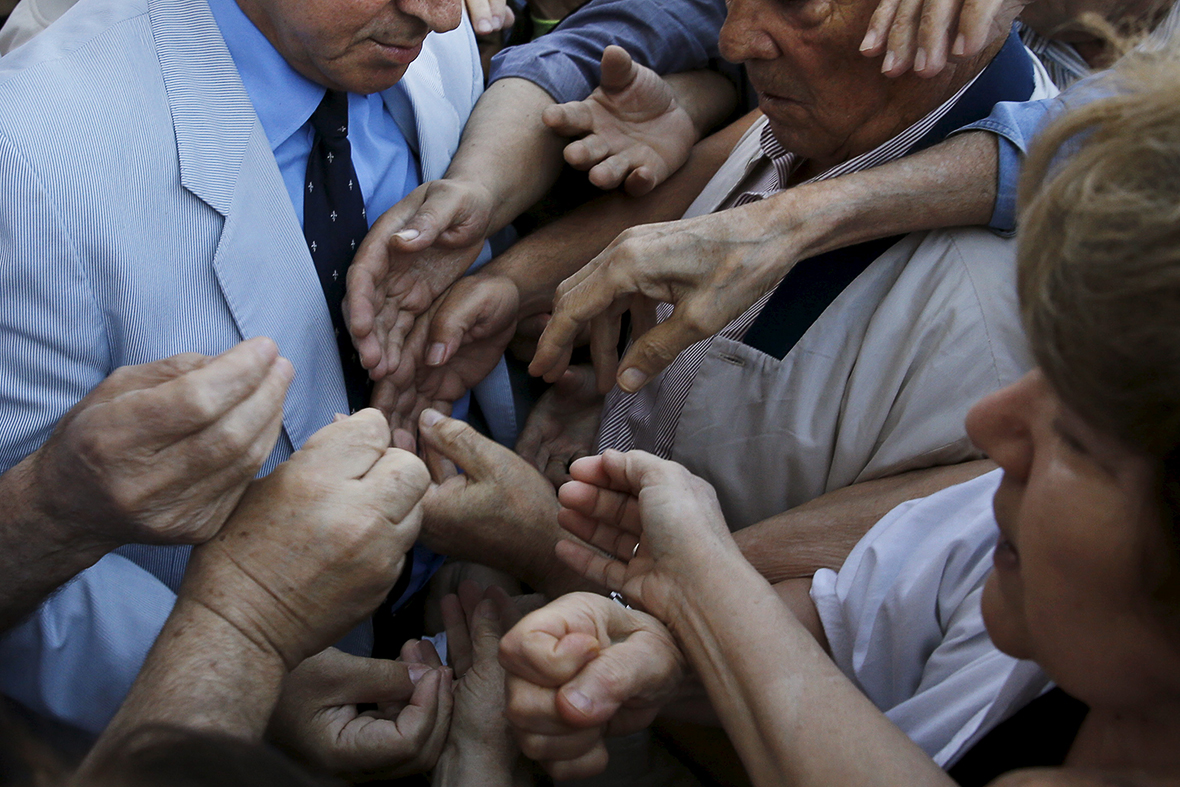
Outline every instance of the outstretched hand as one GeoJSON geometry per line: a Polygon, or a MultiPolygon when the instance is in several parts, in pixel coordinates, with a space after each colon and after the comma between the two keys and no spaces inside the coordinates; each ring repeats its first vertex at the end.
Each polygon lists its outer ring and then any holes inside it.
{"type": "Polygon", "coordinates": [[[884,54],[881,72],[891,77],[900,76],[912,68],[920,76],[933,77],[942,72],[948,62],[975,57],[999,37],[1006,36],[1014,20],[1031,0],[880,0],[860,47],[861,53],[870,58],[884,54]]]}
{"type": "Polygon", "coordinates": [[[547,126],[563,136],[580,138],[565,147],[564,157],[570,165],[580,170],[589,170],[589,181],[603,189],[612,189],[622,185],[628,194],[641,197],[682,166],[699,136],[691,118],[677,102],[672,88],[655,72],[634,62],[624,48],[612,45],[604,49],[601,65],[601,83],[586,100],[547,107],[541,118],[547,126]]]}
{"type": "Polygon", "coordinates": [[[260,336],[240,344],[213,358],[190,352],[151,363],[117,369],[63,417],[44,446],[28,460],[42,498],[38,507],[51,519],[73,529],[76,541],[94,540],[114,546],[129,543],[202,543],[218,532],[272,449],[282,425],[283,401],[294,370],[271,340],[260,336]]]}
{"type": "Polygon", "coordinates": [[[670,632],[658,620],[592,593],[571,593],[524,617],[500,642],[500,662],[508,673],[506,714],[524,754],[539,761],[555,779],[582,778],[600,773],[608,763],[604,737],[629,734],[647,727],[681,684],[687,665],[670,632]]]}
{"type": "Polygon", "coordinates": [[[397,371],[402,361],[404,345],[419,318],[426,313],[439,296],[468,270],[480,253],[487,233],[492,198],[472,183],[440,180],[424,183],[383,214],[371,228],[348,269],[344,314],[361,363],[375,381],[397,371]]]}
{"type": "Polygon", "coordinates": [[[719,332],[772,288],[806,252],[808,237],[822,222],[790,208],[807,187],[800,187],[770,199],[700,217],[636,227],[623,232],[599,255],[558,287],[552,313],[538,344],[529,372],[553,383],[566,371],[576,338],[587,326],[591,329],[591,350],[600,391],[604,392],[616,384],[629,393],[641,388],[688,347],[719,332]],[[621,315],[630,309],[632,313],[632,342],[620,364],[617,354],[621,315]],[[656,324],[655,303],[673,304],[669,317],[656,324]]]}
{"type": "Polygon", "coordinates": [[[595,551],[579,541],[565,540],[555,547],[559,558],[582,577],[623,595],[632,603],[640,606],[662,621],[671,621],[683,601],[685,580],[696,579],[722,556],[742,557],[726,525],[712,486],[680,465],[641,451],[620,452],[609,450],[600,455],[579,459],[569,469],[573,479],[559,490],[559,522],[566,531],[601,551],[595,551]]]}
{"type": "Polygon", "coordinates": [[[419,318],[405,343],[399,368],[374,386],[372,405],[388,415],[393,426],[415,433],[418,415],[429,406],[449,412],[450,405],[481,381],[496,367],[514,333],[518,311],[518,291],[512,281],[503,276],[476,274],[458,280],[419,318]]]}

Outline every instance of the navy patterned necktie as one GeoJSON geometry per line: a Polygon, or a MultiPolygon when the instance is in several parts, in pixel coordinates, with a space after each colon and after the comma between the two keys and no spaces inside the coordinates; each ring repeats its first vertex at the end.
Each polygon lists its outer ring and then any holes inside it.
{"type": "Polygon", "coordinates": [[[340,355],[350,410],[355,411],[367,406],[371,385],[366,371],[360,364],[343,319],[342,310],[347,270],[368,229],[364,202],[352,162],[348,137],[348,98],[345,92],[329,91],[310,119],[315,133],[306,171],[304,202],[304,232],[329,309],[340,355]]]}

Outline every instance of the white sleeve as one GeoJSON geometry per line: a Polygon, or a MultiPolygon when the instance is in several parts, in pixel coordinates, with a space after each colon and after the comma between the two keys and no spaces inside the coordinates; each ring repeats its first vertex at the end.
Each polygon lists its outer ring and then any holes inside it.
{"type": "Polygon", "coordinates": [[[0,691],[32,710],[96,734],[102,731],[120,706],[175,602],[175,595],[153,575],[123,557],[111,553],[52,595],[30,618],[0,639],[0,691]]]}
{"type": "Polygon", "coordinates": [[[997,531],[990,504],[1001,475],[998,470],[971,481],[895,508],[866,534],[837,573],[823,569],[815,575],[811,592],[838,667],[902,730],[944,768],[950,765],[991,728],[1045,690],[1051,684],[1035,664],[1019,661],[998,651],[986,633],[980,607],[983,585],[990,571],[997,531]]]}

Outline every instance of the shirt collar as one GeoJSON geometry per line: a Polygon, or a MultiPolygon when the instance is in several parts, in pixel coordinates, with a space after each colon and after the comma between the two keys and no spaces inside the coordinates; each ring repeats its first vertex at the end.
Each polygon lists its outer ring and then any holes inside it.
{"type": "Polygon", "coordinates": [[[305,125],[325,95],[326,89],[300,74],[290,66],[279,52],[238,6],[236,0],[207,0],[272,149],[275,149],[305,125]]]}

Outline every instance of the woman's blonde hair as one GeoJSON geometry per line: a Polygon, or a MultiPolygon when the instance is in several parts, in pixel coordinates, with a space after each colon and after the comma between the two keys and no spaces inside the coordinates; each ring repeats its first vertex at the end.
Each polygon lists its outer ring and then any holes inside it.
{"type": "MultiPolygon", "coordinates": [[[[1174,544],[1180,519],[1180,57],[1173,45],[1150,52],[1133,52],[1115,67],[1100,88],[1109,96],[1069,111],[1042,134],[1029,157],[1022,180],[1018,283],[1023,318],[1034,356],[1063,401],[1087,421],[1160,462],[1162,489],[1174,544]]],[[[1173,591],[1180,588],[1175,576],[1166,583],[1173,591]]]]}

